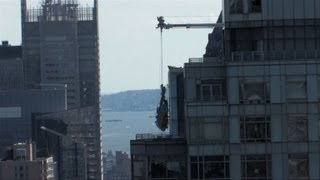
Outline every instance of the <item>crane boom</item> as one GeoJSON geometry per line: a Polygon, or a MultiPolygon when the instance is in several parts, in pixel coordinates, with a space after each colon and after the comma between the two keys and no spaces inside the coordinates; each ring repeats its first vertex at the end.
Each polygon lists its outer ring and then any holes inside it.
{"type": "MultiPolygon", "coordinates": [[[[84,152],[84,171],[85,175],[84,180],[87,180],[87,175],[88,177],[87,172],[87,148],[85,143],[74,140],[73,138],[67,135],[65,135],[61,133],[55,131],[46,127],[42,126],[39,128],[42,129],[42,130],[50,133],[57,136],[62,138],[66,138],[72,141],[77,144],[81,144],[79,145],[83,146],[84,152]]],[[[78,149],[79,148],[75,148],[75,154],[78,149]]],[[[77,176],[79,177],[79,175],[77,172],[77,176]]]]}
{"type": "Polygon", "coordinates": [[[41,126],[40,129],[41,129],[48,132],[60,137],[68,137],[66,138],[71,139],[73,138],[69,138],[69,137],[65,135],[50,129],[43,126],[41,126]]]}
{"type": "Polygon", "coordinates": [[[40,129],[41,129],[52,134],[56,135],[56,136],[68,139],[74,142],[83,145],[81,146],[86,146],[86,144],[73,139],[73,138],[67,135],[65,135],[63,134],[48,128],[43,126],[41,126],[40,129]]]}
{"type": "Polygon", "coordinates": [[[180,28],[188,28],[186,29],[193,28],[210,28],[219,27],[223,27],[223,23],[191,23],[173,24],[165,23],[164,17],[162,16],[158,17],[157,17],[159,24],[158,22],[157,28],[160,28],[161,32],[163,29],[180,28]]]}

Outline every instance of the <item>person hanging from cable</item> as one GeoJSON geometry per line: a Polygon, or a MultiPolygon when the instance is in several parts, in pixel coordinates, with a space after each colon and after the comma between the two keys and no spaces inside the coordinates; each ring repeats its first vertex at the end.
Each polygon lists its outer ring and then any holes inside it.
{"type": "Polygon", "coordinates": [[[165,98],[166,89],[165,86],[164,87],[162,83],[160,87],[161,91],[161,97],[160,101],[159,106],[157,109],[156,122],[157,127],[161,130],[164,131],[168,128],[168,117],[169,119],[168,110],[168,102],[165,98]]]}

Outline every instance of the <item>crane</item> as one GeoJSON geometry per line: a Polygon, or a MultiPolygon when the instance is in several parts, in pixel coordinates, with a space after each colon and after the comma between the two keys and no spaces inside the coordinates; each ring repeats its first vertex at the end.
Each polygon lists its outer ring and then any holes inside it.
{"type": "Polygon", "coordinates": [[[174,28],[188,28],[186,29],[195,28],[207,28],[211,29],[215,27],[221,27],[221,28],[225,25],[222,23],[191,23],[173,24],[165,23],[164,17],[162,16],[158,16],[160,17],[157,17],[158,22],[157,29],[160,29],[160,35],[161,41],[160,39],[161,47],[161,71],[160,69],[161,75],[161,85],[163,82],[163,37],[162,32],[163,34],[163,29],[167,29],[166,30],[174,28]]]}
{"type": "Polygon", "coordinates": [[[158,16],[160,17],[157,17],[158,22],[157,29],[160,29],[160,49],[161,63],[160,68],[161,80],[161,84],[160,88],[161,92],[161,97],[159,105],[157,109],[156,122],[155,122],[157,126],[160,130],[165,131],[168,127],[169,113],[168,102],[165,98],[166,89],[164,85],[163,84],[163,34],[162,34],[164,29],[169,30],[167,29],[178,28],[188,28],[186,29],[195,28],[209,28],[211,29],[215,27],[221,27],[221,28],[225,25],[222,23],[191,23],[173,24],[165,23],[164,17],[162,16],[158,16]]]}
{"type": "Polygon", "coordinates": [[[158,24],[156,28],[160,28],[161,31],[163,31],[163,29],[181,28],[188,28],[186,29],[195,28],[211,28],[218,27],[222,27],[225,25],[222,23],[191,23],[173,24],[165,23],[164,17],[162,16],[158,17],[157,16],[158,24]]]}

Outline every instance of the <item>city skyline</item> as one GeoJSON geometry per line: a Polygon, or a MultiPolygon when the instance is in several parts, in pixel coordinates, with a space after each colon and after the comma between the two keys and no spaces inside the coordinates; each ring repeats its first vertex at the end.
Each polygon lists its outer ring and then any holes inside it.
{"type": "Polygon", "coordinates": [[[0,180],[20,179],[65,180],[155,180],[214,179],[225,180],[320,179],[320,19],[320,0],[122,0],[0,0],[0,16],[4,17],[0,25],[0,180]]]}
{"type": "MultiPolygon", "coordinates": [[[[167,17],[168,21],[176,23],[190,21],[215,21],[221,10],[221,1],[201,0],[176,0],[172,1],[164,0],[158,0],[152,1],[140,0],[132,3],[128,0],[100,0],[99,22],[101,71],[101,90],[102,94],[108,94],[122,91],[140,89],[157,89],[160,85],[160,34],[158,29],[156,29],[157,21],[156,17],[162,15],[167,17]],[[130,81],[126,81],[129,75],[118,72],[119,70],[130,73],[130,81]],[[191,17],[206,16],[199,18],[194,18],[176,17],[179,16],[193,16],[191,17]],[[149,78],[145,78],[145,74],[149,74],[149,78]],[[184,8],[180,8],[183,3],[184,8]]],[[[176,29],[164,32],[164,80],[167,81],[167,65],[181,66],[191,57],[201,57],[205,52],[205,47],[208,41],[208,34],[213,30],[209,29],[198,29],[192,30],[176,29]],[[190,38],[189,43],[179,43],[186,38],[190,38]]],[[[0,0],[0,16],[10,18],[0,21],[0,26],[5,28],[0,29],[0,40],[7,40],[13,45],[17,45],[21,44],[20,15],[19,0],[12,1],[6,0],[0,0]]],[[[82,0],[82,5],[92,1],[90,0],[82,0]]],[[[33,4],[39,0],[32,0],[33,4]]]]}

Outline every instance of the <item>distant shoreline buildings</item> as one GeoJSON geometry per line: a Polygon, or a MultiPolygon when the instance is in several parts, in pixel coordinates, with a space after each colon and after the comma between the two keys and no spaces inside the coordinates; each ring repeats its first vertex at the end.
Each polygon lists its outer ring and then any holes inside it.
{"type": "Polygon", "coordinates": [[[131,165],[129,156],[130,155],[125,152],[120,151],[116,151],[114,156],[113,151],[108,151],[108,152],[104,154],[104,167],[105,179],[110,180],[131,180],[131,165]]]}

